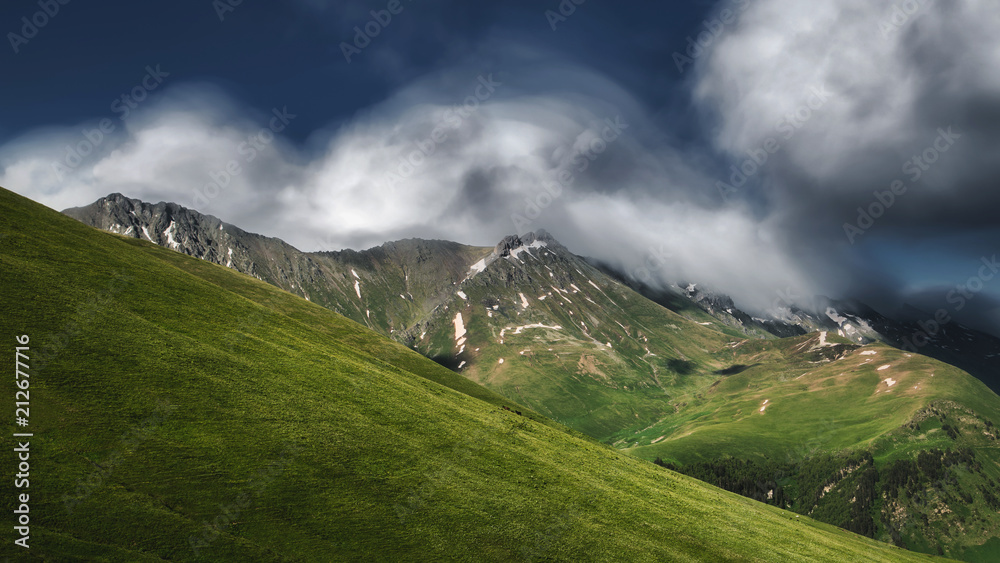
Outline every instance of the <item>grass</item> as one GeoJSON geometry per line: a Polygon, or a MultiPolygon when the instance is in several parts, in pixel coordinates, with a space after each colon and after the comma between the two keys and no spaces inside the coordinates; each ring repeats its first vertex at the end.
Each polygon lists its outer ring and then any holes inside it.
{"type": "Polygon", "coordinates": [[[917,411],[938,400],[953,400],[974,410],[987,419],[1000,420],[1000,401],[984,384],[960,370],[924,356],[909,354],[878,344],[859,349],[842,344],[835,351],[839,359],[821,360],[824,349],[816,348],[818,334],[787,339],[746,342],[734,361],[754,366],[735,375],[719,377],[715,385],[683,400],[688,403],[679,413],[627,437],[636,444],[633,451],[644,458],[664,457],[681,463],[703,457],[764,455],[784,457],[791,449],[798,449],[800,458],[811,450],[833,451],[866,448],[910,421],[917,411]],[[892,378],[893,387],[884,380],[892,378]],[[662,435],[665,439],[651,443],[662,435]]]}
{"type": "Polygon", "coordinates": [[[707,373],[729,366],[712,353],[732,341],[732,336],[721,333],[722,325],[709,326],[711,317],[696,308],[682,315],[655,304],[554,243],[548,247],[528,249],[511,258],[497,260],[486,270],[460,285],[468,299],[455,295],[429,318],[426,338],[417,342],[417,350],[454,368],[467,361],[461,372],[474,381],[601,441],[607,441],[626,428],[647,426],[674,412],[673,397],[692,392],[712,382],[707,373]],[[464,349],[456,343],[453,322],[459,312],[468,331],[464,349]],[[517,333],[516,328],[536,324],[559,328],[530,328],[517,333]]]}
{"type": "MultiPolygon", "coordinates": [[[[879,531],[876,537],[890,542],[890,529],[883,518],[896,511],[893,526],[901,526],[901,540],[912,549],[936,553],[940,544],[949,555],[972,561],[982,560],[980,553],[990,553],[989,539],[1000,525],[1000,515],[980,498],[982,488],[998,493],[995,482],[1000,480],[1000,464],[995,463],[999,442],[985,434],[986,423],[1000,421],[1000,399],[980,381],[954,367],[920,355],[910,354],[879,344],[858,348],[832,336],[828,340],[836,346],[819,347],[817,333],[800,337],[770,341],[748,341],[734,348],[733,362],[754,367],[721,378],[709,388],[678,400],[684,405],[679,411],[648,427],[620,433],[629,453],[650,460],[658,458],[681,465],[715,461],[729,457],[761,463],[791,464],[801,468],[801,462],[830,453],[870,452],[881,476],[895,460],[915,460],[922,451],[970,448],[983,465],[974,474],[957,467],[952,472],[963,477],[953,485],[942,485],[937,479],[925,478],[920,499],[907,498],[891,507],[877,504],[874,515],[879,531]],[[959,432],[951,437],[942,429],[944,420],[959,432]]],[[[814,516],[840,524],[854,494],[849,489],[838,504],[836,494],[827,500],[826,514],[817,511],[814,516]]]]}
{"type": "MultiPolygon", "coordinates": [[[[221,561],[440,560],[749,561],[917,561],[927,559],[721,491],[606,447],[531,412],[330,311],[248,277],[146,243],[103,233],[0,189],[0,269],[3,273],[2,335],[31,336],[31,551],[4,548],[14,559],[125,561],[192,560],[221,561]],[[522,417],[499,408],[502,403],[523,411],[522,417]]],[[[15,491],[7,480],[0,507],[10,515],[15,491]]]]}

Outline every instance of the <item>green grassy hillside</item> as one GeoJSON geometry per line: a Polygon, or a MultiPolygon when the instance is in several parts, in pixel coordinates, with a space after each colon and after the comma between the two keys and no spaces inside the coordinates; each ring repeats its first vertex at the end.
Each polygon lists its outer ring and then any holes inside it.
{"type": "MultiPolygon", "coordinates": [[[[915,561],[927,559],[708,486],[600,445],[530,413],[338,315],[251,278],[150,244],[103,233],[0,189],[0,264],[3,311],[1,331],[13,356],[16,335],[29,334],[30,425],[8,429],[31,432],[30,489],[16,489],[5,480],[0,508],[10,516],[16,492],[30,493],[30,552],[6,543],[4,552],[17,559],[137,561],[176,560],[237,561],[425,560],[772,561],[915,561]],[[500,408],[502,403],[521,410],[525,417],[500,408]]],[[[4,410],[13,421],[13,400],[4,410]]]]}
{"type": "Polygon", "coordinates": [[[836,336],[816,334],[773,341],[742,341],[723,353],[735,367],[705,389],[678,399],[678,412],[652,425],[620,434],[628,452],[649,459],[660,458],[664,463],[716,484],[901,546],[976,561],[994,561],[1000,554],[995,538],[1000,527],[1000,430],[1000,399],[981,382],[953,366],[878,344],[859,348],[836,336]]]}
{"type": "Polygon", "coordinates": [[[705,388],[716,378],[712,373],[729,365],[714,352],[747,335],[732,329],[694,306],[678,314],[649,300],[595,268],[554,241],[550,240],[520,248],[460,283],[444,306],[429,317],[426,327],[413,341],[416,349],[497,392],[599,440],[608,440],[624,429],[647,426],[674,412],[674,398],[705,388]],[[455,329],[460,315],[462,332],[455,329]]]}
{"type": "Polygon", "coordinates": [[[722,454],[784,454],[789,442],[801,443],[818,441],[828,451],[869,445],[871,441],[908,423],[915,413],[935,400],[953,400],[974,410],[986,418],[1000,422],[1000,399],[979,381],[960,370],[924,356],[907,353],[879,344],[859,348],[836,336],[815,334],[773,341],[744,341],[718,353],[734,366],[728,375],[720,372],[708,387],[680,398],[679,413],[628,437],[636,451],[648,457],[667,454],[681,462],[722,454]]]}

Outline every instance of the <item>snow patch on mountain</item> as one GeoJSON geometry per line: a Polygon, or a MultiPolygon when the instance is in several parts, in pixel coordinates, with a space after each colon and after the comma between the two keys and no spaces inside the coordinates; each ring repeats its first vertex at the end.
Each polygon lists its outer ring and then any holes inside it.
{"type": "Polygon", "coordinates": [[[836,310],[831,307],[828,307],[825,312],[826,316],[839,325],[842,325],[849,320],[847,318],[839,314],[836,310]]]}
{"type": "Polygon", "coordinates": [[[164,230],[163,234],[167,237],[167,245],[172,248],[176,250],[180,248],[179,244],[173,237],[174,230],[176,225],[175,221],[171,221],[168,227],[164,230]]]}
{"type": "Polygon", "coordinates": [[[470,271],[471,273],[469,277],[473,277],[479,273],[485,270],[486,266],[487,266],[485,257],[471,266],[470,271]]]}
{"type": "Polygon", "coordinates": [[[561,325],[549,326],[540,323],[536,323],[532,324],[515,327],[507,327],[501,330],[500,338],[503,339],[507,331],[513,331],[513,334],[521,334],[523,330],[537,328],[543,328],[555,330],[562,330],[561,325]]]}
{"type": "Polygon", "coordinates": [[[560,298],[567,302],[567,303],[572,304],[572,301],[562,295],[562,290],[553,286],[550,286],[556,293],[560,298]]]}

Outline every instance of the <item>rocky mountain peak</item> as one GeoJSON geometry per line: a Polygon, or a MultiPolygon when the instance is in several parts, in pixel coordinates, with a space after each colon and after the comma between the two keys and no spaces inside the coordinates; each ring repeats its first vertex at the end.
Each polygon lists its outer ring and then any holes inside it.
{"type": "Polygon", "coordinates": [[[546,230],[539,229],[538,231],[530,232],[523,235],[509,235],[503,238],[494,248],[494,256],[499,257],[505,257],[510,255],[512,251],[538,243],[537,246],[560,245],[546,230]]]}

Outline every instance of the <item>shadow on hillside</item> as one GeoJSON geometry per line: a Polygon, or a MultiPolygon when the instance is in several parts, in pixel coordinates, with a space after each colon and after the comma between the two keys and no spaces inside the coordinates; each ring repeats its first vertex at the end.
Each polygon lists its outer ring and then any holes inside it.
{"type": "Polygon", "coordinates": [[[429,359],[450,370],[454,371],[458,371],[458,367],[460,363],[455,357],[451,356],[432,356],[434,357],[429,357],[429,359]]]}
{"type": "Polygon", "coordinates": [[[694,372],[696,365],[694,362],[677,359],[670,359],[667,363],[670,370],[680,375],[688,375],[694,372]]]}
{"type": "Polygon", "coordinates": [[[741,364],[736,364],[729,367],[715,371],[714,374],[728,376],[738,374],[751,368],[760,365],[760,364],[745,365],[741,364]]]}

